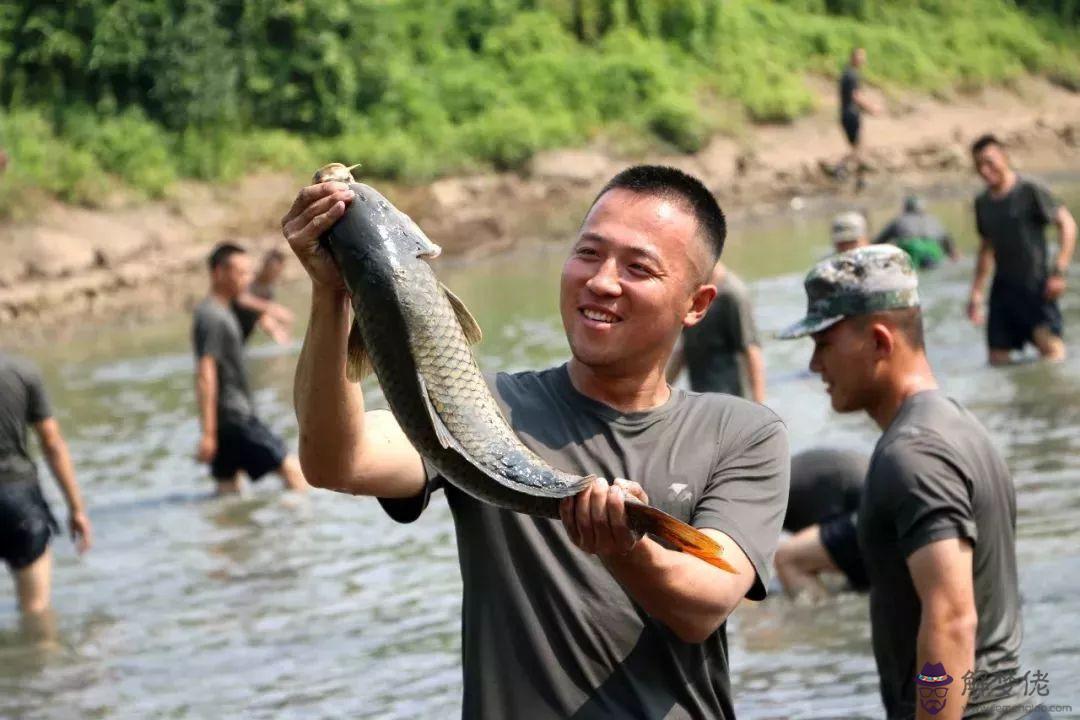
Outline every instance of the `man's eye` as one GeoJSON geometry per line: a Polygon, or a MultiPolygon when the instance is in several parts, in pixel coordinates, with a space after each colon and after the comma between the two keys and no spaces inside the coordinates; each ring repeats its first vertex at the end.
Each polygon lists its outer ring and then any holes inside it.
{"type": "Polygon", "coordinates": [[[595,250],[587,247],[578,248],[576,252],[578,255],[587,256],[594,256],[597,254],[595,250]]]}

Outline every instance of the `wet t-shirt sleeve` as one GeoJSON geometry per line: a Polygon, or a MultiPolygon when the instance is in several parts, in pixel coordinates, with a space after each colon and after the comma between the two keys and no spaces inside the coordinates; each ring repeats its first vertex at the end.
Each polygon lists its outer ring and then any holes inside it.
{"type": "Polygon", "coordinates": [[[723,442],[719,443],[713,473],[694,511],[691,524],[697,527],[717,530],[726,534],[739,545],[755,569],[757,576],[746,597],[758,601],[766,596],[766,587],[788,500],[790,469],[789,447],[786,429],[780,420],[774,419],[748,435],[741,448],[723,442]]]}
{"type": "Polygon", "coordinates": [[[950,451],[943,442],[934,442],[930,437],[919,441],[899,442],[880,457],[874,471],[882,475],[879,486],[887,489],[888,516],[894,517],[897,542],[902,555],[906,557],[928,544],[944,539],[963,538],[975,543],[978,535],[972,507],[972,488],[950,456],[950,451]]]}
{"type": "Polygon", "coordinates": [[[429,504],[431,496],[435,491],[443,487],[444,479],[437,469],[426,458],[422,458],[426,476],[426,481],[420,493],[415,496],[407,498],[377,498],[385,513],[396,522],[407,524],[417,520],[429,504]]]}
{"type": "Polygon", "coordinates": [[[29,367],[24,374],[24,381],[27,393],[26,422],[31,423],[40,422],[52,416],[52,411],[40,372],[35,367],[29,367]]]}

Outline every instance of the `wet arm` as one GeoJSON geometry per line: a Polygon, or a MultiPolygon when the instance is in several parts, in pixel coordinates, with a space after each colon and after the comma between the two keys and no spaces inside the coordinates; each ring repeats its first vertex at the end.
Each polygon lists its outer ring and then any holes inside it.
{"type": "Polygon", "coordinates": [[[970,295],[971,303],[981,302],[985,285],[994,267],[995,261],[992,245],[984,238],[980,238],[980,245],[978,251],[974,276],[970,295]]]}
{"type": "Polygon", "coordinates": [[[572,542],[585,552],[597,555],[626,592],[650,615],[660,621],[685,642],[702,643],[722,624],[750,589],[757,574],[740,547],[724,533],[709,528],[701,531],[722,545],[724,559],[739,572],[734,574],[718,569],[695,557],[666,548],[648,537],[637,539],[626,524],[626,493],[647,504],[648,498],[639,484],[618,478],[612,487],[600,479],[575,496],[560,503],[560,517],[572,542]]]}
{"type": "Polygon", "coordinates": [[[34,424],[35,431],[39,438],[44,456],[49,467],[61,490],[70,513],[75,514],[84,512],[84,505],[79,486],[76,480],[73,466],[68,448],[55,418],[51,417],[34,424]]]}
{"type": "Polygon", "coordinates": [[[756,344],[750,344],[746,350],[747,370],[751,393],[751,398],[758,403],[764,403],[766,396],[766,377],[764,356],[760,346],[756,344]]]}
{"type": "Polygon", "coordinates": [[[73,539],[79,552],[86,552],[92,546],[92,531],[91,524],[87,516],[79,485],[76,480],[73,465],[68,448],[55,418],[49,417],[34,424],[46,461],[61,490],[69,512],[69,525],[73,539]]]}
{"type": "Polygon", "coordinates": [[[1070,211],[1062,204],[1056,211],[1055,222],[1059,231],[1059,252],[1054,268],[1064,276],[1068,268],[1076,245],[1077,225],[1070,211]]]}
{"type": "Polygon", "coordinates": [[[736,543],[720,531],[707,529],[702,531],[724,546],[723,557],[739,571],[737,575],[728,573],[687,554],[667,549],[649,538],[643,538],[626,556],[612,556],[603,560],[608,569],[635,601],[650,615],[664,624],[684,642],[702,643],[715,632],[749,591],[756,574],[751,563],[736,543]]]}
{"type": "Polygon", "coordinates": [[[200,423],[203,437],[216,437],[217,429],[217,407],[218,385],[217,370],[214,357],[210,355],[203,355],[198,360],[196,382],[196,392],[199,408],[200,423]]]}
{"type": "Polygon", "coordinates": [[[391,414],[386,411],[365,412],[361,386],[348,381],[345,374],[346,350],[352,315],[347,295],[342,291],[314,286],[310,320],[297,366],[294,388],[294,402],[300,431],[299,454],[305,477],[314,486],[349,493],[391,498],[412,497],[422,492],[426,477],[421,458],[410,444],[391,414]]]}
{"type": "Polygon", "coordinates": [[[949,720],[962,717],[969,697],[962,692],[962,684],[957,681],[973,670],[975,663],[975,637],[978,620],[973,591],[972,546],[966,540],[951,538],[930,543],[912,553],[906,561],[922,607],[917,642],[916,668],[921,668],[927,663],[941,663],[954,680],[949,689],[944,709],[932,716],[921,707],[916,696],[917,717],[921,719],[949,720]]]}

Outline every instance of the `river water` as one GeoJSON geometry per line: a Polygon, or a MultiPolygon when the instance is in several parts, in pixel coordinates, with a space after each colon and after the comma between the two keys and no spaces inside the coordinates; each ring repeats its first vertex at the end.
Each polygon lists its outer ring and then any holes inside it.
{"type": "MultiPolygon", "coordinates": [[[[192,459],[197,437],[187,315],[149,326],[105,325],[68,344],[15,348],[41,363],[86,496],[98,541],[90,554],[77,559],[67,539],[56,540],[53,632],[21,626],[9,582],[0,582],[0,718],[317,718],[330,717],[447,718],[460,713],[460,581],[449,511],[439,501],[413,526],[394,525],[372,501],[315,490],[306,507],[282,503],[276,480],[268,479],[243,498],[213,500],[205,473],[192,459]]],[[[1014,474],[1019,510],[1018,549],[1025,630],[1021,672],[1046,672],[1048,695],[1039,700],[1080,709],[1080,488],[1080,302],[1074,285],[1064,306],[1071,360],[1057,367],[1033,362],[999,370],[985,366],[983,335],[962,316],[974,250],[969,187],[941,194],[931,207],[959,237],[965,259],[922,277],[930,358],[944,387],[972,410],[991,431],[1014,474]]],[[[876,717],[881,713],[864,596],[845,593],[814,607],[793,604],[777,593],[766,602],[741,606],[729,621],[733,686],[740,718],[876,717]]],[[[568,354],[557,313],[557,279],[566,244],[555,240],[501,256],[440,265],[439,273],[473,310],[487,336],[477,353],[484,369],[538,368],[561,362],[568,354]]],[[[802,314],[801,275],[827,248],[828,207],[734,226],[724,259],[750,283],[760,327],[768,335],[802,314]]],[[[811,342],[765,341],[770,405],[787,421],[793,452],[820,444],[871,450],[878,432],[864,416],[833,414],[819,381],[806,370],[811,342]]],[[[296,447],[290,388],[299,342],[285,347],[257,344],[250,358],[259,412],[296,447]]],[[[306,286],[288,287],[285,300],[304,317],[306,286]]],[[[1080,184],[1057,186],[1073,209],[1080,209],[1080,184]]],[[[53,483],[44,481],[57,515],[63,507],[53,483]]],[[[893,208],[870,208],[877,227],[893,208]]],[[[369,401],[379,403],[377,388],[370,386],[369,401]]]]}

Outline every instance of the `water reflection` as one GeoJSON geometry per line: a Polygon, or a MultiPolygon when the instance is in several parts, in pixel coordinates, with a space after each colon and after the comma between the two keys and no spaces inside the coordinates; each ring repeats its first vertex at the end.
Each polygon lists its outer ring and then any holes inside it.
{"type": "MultiPolygon", "coordinates": [[[[62,347],[27,348],[42,364],[89,503],[99,541],[88,557],[77,559],[65,538],[56,542],[54,643],[37,642],[20,627],[10,584],[0,583],[0,717],[23,717],[450,717],[459,713],[460,583],[449,511],[439,502],[414,526],[394,526],[372,502],[315,491],[304,508],[281,504],[277,481],[260,483],[245,498],[213,499],[206,471],[192,460],[197,435],[187,317],[179,316],[135,332],[118,326],[62,347]]],[[[1080,343],[1069,333],[1071,361],[1058,367],[1035,363],[1004,369],[985,367],[983,335],[963,318],[974,244],[967,198],[932,207],[954,228],[968,259],[923,277],[930,358],[947,390],[967,405],[990,429],[1014,471],[1019,507],[1019,555],[1026,632],[1021,666],[1050,673],[1053,702],[1080,704],[1074,670],[1080,657],[1080,601],[1077,597],[1080,451],[1080,343]]],[[[799,607],[780,597],[741,608],[731,620],[732,681],[741,718],[872,717],[881,714],[864,597],[846,593],[825,606],[799,607]]],[[[510,257],[441,265],[440,272],[474,312],[486,333],[478,354],[486,370],[536,368],[560,361],[567,351],[555,300],[564,246],[554,243],[527,248],[510,257]]],[[[803,313],[802,272],[827,250],[827,214],[823,214],[734,227],[726,258],[750,282],[762,331],[773,332],[803,313]]],[[[787,421],[794,451],[821,443],[871,450],[878,432],[864,416],[832,414],[818,380],[807,372],[809,341],[764,345],[770,380],[769,404],[787,421]]],[[[258,345],[251,355],[259,412],[296,447],[290,389],[299,340],[287,346],[258,345]]],[[[306,287],[289,287],[285,299],[304,318],[306,287]]],[[[1067,328],[1080,329],[1080,303],[1065,306],[1067,328]]],[[[382,402],[370,381],[364,388],[370,403],[382,402]]],[[[872,213],[879,223],[893,210],[891,206],[872,213]]],[[[47,482],[51,502],[59,509],[59,496],[47,482]]],[[[1080,189],[1065,198],[1080,207],[1080,189]]]]}

